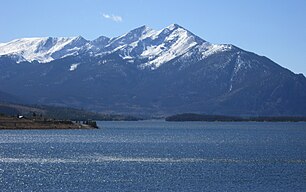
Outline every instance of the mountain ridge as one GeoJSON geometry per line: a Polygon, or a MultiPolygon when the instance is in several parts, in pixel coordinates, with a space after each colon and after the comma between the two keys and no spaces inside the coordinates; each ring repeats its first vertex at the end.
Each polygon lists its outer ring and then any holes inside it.
{"type": "MultiPolygon", "coordinates": [[[[183,44],[176,45],[173,49],[169,50],[170,53],[157,58],[155,61],[151,61],[153,65],[152,69],[157,67],[165,62],[169,61],[168,57],[173,58],[179,55],[185,54],[192,45],[202,45],[204,49],[211,45],[212,50],[218,50],[218,45],[209,43],[177,24],[172,24],[167,27],[158,31],[150,28],[145,25],[132,30],[129,32],[117,37],[111,38],[101,36],[91,41],[87,40],[81,36],[71,37],[48,37],[22,38],[13,40],[9,42],[0,44],[0,56],[5,55],[11,55],[18,59],[17,62],[28,61],[30,62],[37,61],[41,63],[45,63],[72,55],[77,55],[85,51],[96,54],[103,54],[110,52],[121,51],[121,56],[127,59],[130,59],[130,52],[135,55],[140,46],[146,46],[145,41],[149,38],[158,41],[164,40],[171,35],[167,43],[171,42],[175,38],[179,38],[184,35],[182,38],[188,38],[186,39],[182,39],[183,44]],[[171,55],[172,52],[176,52],[179,48],[183,49],[175,55],[171,55]],[[183,40],[189,40],[193,42],[187,42],[183,40]],[[141,45],[136,45],[140,43],[144,43],[141,45]],[[174,32],[178,33],[173,35],[174,32]],[[135,36],[136,33],[139,36],[135,36]],[[189,46],[185,45],[188,43],[189,46]]],[[[152,49],[142,51],[140,55],[145,58],[151,58],[164,51],[164,47],[155,42],[149,46],[152,49]]]]}

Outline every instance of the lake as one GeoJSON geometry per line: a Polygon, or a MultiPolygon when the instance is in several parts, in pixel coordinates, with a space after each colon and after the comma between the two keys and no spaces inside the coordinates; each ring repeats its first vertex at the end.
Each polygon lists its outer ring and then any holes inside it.
{"type": "Polygon", "coordinates": [[[288,191],[306,191],[306,123],[289,123],[223,122],[176,122],[154,121],[141,121],[137,122],[97,122],[101,129],[93,130],[0,130],[0,191],[189,191],[288,191]]]}

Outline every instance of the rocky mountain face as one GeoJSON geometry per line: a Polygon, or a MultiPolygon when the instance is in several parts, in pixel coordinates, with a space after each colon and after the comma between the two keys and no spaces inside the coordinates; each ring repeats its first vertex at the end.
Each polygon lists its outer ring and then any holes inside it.
{"type": "Polygon", "coordinates": [[[211,44],[178,25],[174,24],[158,31],[142,26],[116,38],[99,37],[91,42],[81,37],[63,38],[33,38],[19,39],[6,43],[0,43],[0,90],[19,97],[31,103],[76,107],[100,112],[113,113],[160,115],[165,115],[188,112],[212,114],[233,115],[306,115],[306,78],[301,74],[296,74],[284,68],[267,58],[241,49],[233,45],[223,44],[211,44]]]}
{"type": "Polygon", "coordinates": [[[10,94],[0,91],[0,104],[3,103],[16,103],[21,102],[23,101],[19,98],[10,94]]]}

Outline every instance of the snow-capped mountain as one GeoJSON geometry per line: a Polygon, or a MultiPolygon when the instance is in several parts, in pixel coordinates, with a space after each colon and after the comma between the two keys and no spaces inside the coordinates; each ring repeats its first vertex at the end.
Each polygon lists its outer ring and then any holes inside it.
{"type": "Polygon", "coordinates": [[[38,38],[26,38],[18,39],[5,43],[0,44],[0,55],[10,55],[20,62],[23,61],[37,61],[41,63],[46,63],[58,59],[73,55],[77,55],[84,52],[91,53],[91,55],[103,55],[115,52],[118,52],[122,58],[132,62],[135,60],[147,60],[139,67],[150,67],[151,69],[155,69],[164,63],[183,55],[191,55],[194,49],[197,49],[204,57],[219,51],[224,51],[229,50],[232,46],[218,45],[213,45],[203,40],[177,24],[173,24],[159,31],[157,31],[145,26],[137,28],[121,36],[112,39],[102,36],[92,41],[89,41],[80,36],[76,37],[66,37],[54,38],[50,37],[38,38]]]}
{"type": "Polygon", "coordinates": [[[26,38],[0,44],[0,91],[34,103],[67,106],[81,108],[109,113],[148,114],[160,115],[190,112],[213,114],[238,115],[306,115],[306,78],[301,74],[295,74],[273,62],[269,59],[241,49],[233,45],[223,44],[212,44],[195,35],[186,29],[176,24],[173,24],[161,30],[154,30],[144,25],[118,37],[110,38],[102,36],[92,41],[86,40],[81,37],[55,38],[26,38]]]}

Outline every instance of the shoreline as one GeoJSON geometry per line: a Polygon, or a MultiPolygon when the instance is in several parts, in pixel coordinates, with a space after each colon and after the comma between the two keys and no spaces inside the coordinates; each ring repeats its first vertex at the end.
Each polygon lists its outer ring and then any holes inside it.
{"type": "Polygon", "coordinates": [[[48,130],[52,129],[56,130],[73,129],[96,129],[98,128],[95,122],[93,121],[87,121],[86,120],[87,124],[83,123],[78,123],[68,120],[57,120],[37,118],[33,118],[31,119],[22,117],[22,118],[15,117],[1,116],[0,117],[0,130],[48,130]]]}

